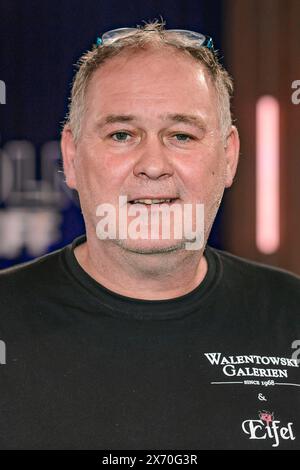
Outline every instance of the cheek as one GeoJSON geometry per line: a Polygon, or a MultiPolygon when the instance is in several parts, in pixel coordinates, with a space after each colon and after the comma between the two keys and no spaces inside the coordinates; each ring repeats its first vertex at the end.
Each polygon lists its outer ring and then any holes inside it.
{"type": "Polygon", "coordinates": [[[103,151],[100,146],[90,146],[85,147],[84,149],[79,149],[76,170],[76,176],[78,184],[78,190],[82,197],[89,198],[92,204],[94,201],[109,202],[112,196],[119,193],[120,188],[128,172],[128,162],[122,161],[121,157],[112,156],[108,153],[103,151]]]}
{"type": "Polygon", "coordinates": [[[225,166],[222,157],[218,158],[208,158],[206,159],[202,157],[186,166],[181,168],[181,173],[185,188],[193,198],[201,200],[206,200],[210,197],[223,191],[225,184],[225,166]]]}

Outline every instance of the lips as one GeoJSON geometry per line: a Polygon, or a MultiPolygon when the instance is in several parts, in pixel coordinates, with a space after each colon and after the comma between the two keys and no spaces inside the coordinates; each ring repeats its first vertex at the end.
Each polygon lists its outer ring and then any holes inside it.
{"type": "Polygon", "coordinates": [[[178,198],[174,196],[168,196],[170,195],[166,196],[141,196],[135,197],[129,200],[130,205],[131,204],[142,204],[147,205],[164,204],[171,204],[177,200],[178,198]]]}

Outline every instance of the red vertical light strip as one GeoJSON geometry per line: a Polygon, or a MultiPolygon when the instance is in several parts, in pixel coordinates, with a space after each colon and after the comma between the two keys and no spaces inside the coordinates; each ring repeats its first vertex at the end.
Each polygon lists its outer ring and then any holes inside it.
{"type": "Polygon", "coordinates": [[[260,98],[257,103],[256,110],[256,243],[257,247],[262,253],[269,254],[276,252],[280,246],[279,181],[279,105],[278,100],[271,96],[266,95],[260,98]]]}

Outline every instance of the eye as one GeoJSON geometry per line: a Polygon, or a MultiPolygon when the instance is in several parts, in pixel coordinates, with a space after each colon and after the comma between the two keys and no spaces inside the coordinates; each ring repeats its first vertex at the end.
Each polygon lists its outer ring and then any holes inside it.
{"type": "Polygon", "coordinates": [[[178,133],[173,135],[175,136],[173,137],[179,137],[178,141],[183,143],[188,142],[191,140],[193,140],[195,139],[191,136],[187,134],[182,133],[178,133]]]}
{"type": "Polygon", "coordinates": [[[120,131],[109,135],[114,140],[118,142],[126,142],[129,140],[125,138],[128,136],[130,136],[130,134],[124,131],[120,131]],[[116,138],[113,137],[116,136],[116,138]]]}

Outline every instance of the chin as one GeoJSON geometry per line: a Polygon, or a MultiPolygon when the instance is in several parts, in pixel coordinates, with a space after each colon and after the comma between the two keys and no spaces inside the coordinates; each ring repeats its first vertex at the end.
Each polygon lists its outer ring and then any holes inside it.
{"type": "Polygon", "coordinates": [[[142,239],[138,240],[115,240],[115,242],[125,250],[130,252],[142,254],[156,254],[176,252],[180,251],[185,250],[185,246],[186,242],[185,240],[145,240],[142,239]]]}

